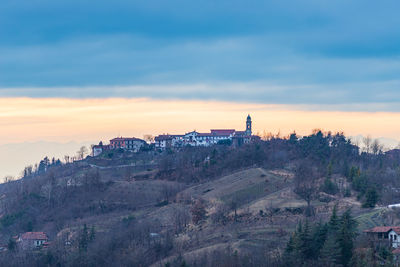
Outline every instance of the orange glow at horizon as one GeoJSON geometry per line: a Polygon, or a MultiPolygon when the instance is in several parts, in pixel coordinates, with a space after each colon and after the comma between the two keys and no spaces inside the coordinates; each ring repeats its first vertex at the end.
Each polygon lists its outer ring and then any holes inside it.
{"type": "Polygon", "coordinates": [[[369,134],[373,137],[383,137],[400,139],[400,113],[388,112],[374,112],[314,111],[303,110],[297,106],[241,103],[213,101],[171,100],[159,100],[140,98],[127,99],[123,98],[91,99],[37,98],[0,98],[0,144],[42,140],[59,142],[103,140],[107,142],[111,138],[117,136],[133,136],[142,138],[144,134],[183,133],[195,130],[202,132],[207,132],[211,129],[220,128],[233,128],[237,130],[244,130],[247,113],[252,116],[254,133],[271,132],[276,134],[279,130],[283,136],[295,131],[302,136],[311,133],[312,129],[319,128],[331,132],[342,131],[349,136],[369,134]]]}

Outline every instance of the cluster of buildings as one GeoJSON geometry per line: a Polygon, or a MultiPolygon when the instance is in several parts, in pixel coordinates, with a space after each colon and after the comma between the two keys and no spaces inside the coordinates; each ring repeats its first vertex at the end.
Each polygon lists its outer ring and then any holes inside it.
{"type": "MultiPolygon", "coordinates": [[[[258,136],[252,135],[252,121],[250,115],[248,115],[246,121],[246,127],[244,131],[237,131],[234,129],[213,129],[208,133],[200,133],[196,131],[189,132],[185,134],[177,135],[166,134],[155,136],[153,145],[155,149],[162,150],[169,148],[178,148],[188,146],[210,146],[221,143],[231,144],[235,146],[240,146],[260,139],[258,136]]],[[[92,156],[99,156],[104,150],[122,149],[137,152],[139,151],[141,147],[147,144],[143,139],[134,138],[116,137],[118,138],[111,139],[109,145],[104,145],[101,141],[99,144],[92,147],[92,156]]]]}

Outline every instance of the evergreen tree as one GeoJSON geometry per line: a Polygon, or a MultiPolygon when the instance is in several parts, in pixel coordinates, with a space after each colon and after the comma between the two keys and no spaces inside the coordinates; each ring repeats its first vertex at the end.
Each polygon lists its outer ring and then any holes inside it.
{"type": "Polygon", "coordinates": [[[88,225],[84,224],[84,227],[80,235],[79,242],[79,251],[82,252],[86,252],[87,250],[89,240],[89,236],[87,226],[88,225]]]}
{"type": "Polygon", "coordinates": [[[294,238],[295,240],[295,234],[291,235],[285,249],[285,253],[292,253],[295,249],[295,243],[294,238]]]}
{"type": "Polygon", "coordinates": [[[338,188],[336,184],[333,182],[332,182],[330,178],[326,177],[322,186],[321,190],[328,194],[334,195],[338,192],[338,188]]]}
{"type": "Polygon", "coordinates": [[[8,250],[13,251],[16,249],[17,245],[16,241],[12,238],[10,238],[7,245],[8,250]]]}
{"type": "Polygon", "coordinates": [[[284,258],[287,264],[293,266],[300,265],[302,260],[301,258],[300,250],[301,246],[299,240],[299,236],[298,231],[302,232],[301,222],[296,231],[293,233],[288,242],[285,250],[285,254],[284,258]]]}
{"type": "Polygon", "coordinates": [[[340,259],[340,263],[344,266],[348,266],[348,264],[352,257],[353,249],[353,241],[355,240],[357,233],[357,222],[352,218],[350,209],[347,209],[342,215],[340,219],[340,226],[339,230],[337,234],[337,241],[340,247],[341,255],[340,259]]]}
{"type": "Polygon", "coordinates": [[[327,236],[322,248],[320,252],[320,262],[321,262],[323,266],[333,267],[334,266],[338,266],[339,260],[340,262],[341,252],[340,247],[337,241],[337,239],[335,235],[331,232],[327,236]]]}
{"type": "Polygon", "coordinates": [[[334,234],[338,231],[339,227],[340,220],[337,214],[337,205],[335,205],[332,211],[332,214],[328,223],[328,228],[329,232],[333,233],[334,234]]]}
{"type": "Polygon", "coordinates": [[[304,227],[301,233],[299,233],[299,243],[300,247],[299,247],[302,257],[303,261],[311,259],[313,255],[313,251],[312,248],[313,248],[312,244],[313,242],[311,234],[311,227],[307,219],[304,226],[304,227]]]}
{"type": "Polygon", "coordinates": [[[370,187],[367,191],[365,195],[365,202],[363,203],[363,207],[366,208],[371,208],[375,207],[375,206],[377,202],[379,197],[377,192],[375,188],[374,187],[370,187]]]}
{"type": "Polygon", "coordinates": [[[96,236],[95,227],[93,226],[92,225],[89,236],[89,241],[93,241],[94,240],[96,236]]]}
{"type": "Polygon", "coordinates": [[[309,265],[313,263],[313,261],[318,259],[322,264],[322,266],[349,266],[349,263],[352,258],[353,248],[353,241],[355,240],[357,229],[357,222],[352,218],[350,209],[346,211],[339,217],[337,214],[337,208],[336,205],[333,209],[332,214],[328,223],[324,224],[320,222],[312,227],[307,220],[304,225],[300,222],[298,225],[296,230],[290,238],[285,250],[285,264],[293,266],[309,265]]]}
{"type": "Polygon", "coordinates": [[[324,245],[325,241],[327,237],[328,231],[328,225],[321,222],[320,222],[314,227],[313,231],[312,240],[312,250],[313,258],[316,259],[318,258],[321,250],[324,245]]]}

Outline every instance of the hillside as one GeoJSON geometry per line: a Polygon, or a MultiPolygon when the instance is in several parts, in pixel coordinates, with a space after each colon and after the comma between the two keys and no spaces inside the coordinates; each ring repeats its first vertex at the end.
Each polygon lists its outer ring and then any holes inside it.
{"type": "Polygon", "coordinates": [[[358,232],[376,225],[387,225],[400,223],[398,211],[385,208],[383,190],[380,202],[373,208],[364,208],[366,199],[357,183],[362,176],[359,170],[350,181],[352,171],[345,175],[341,173],[343,161],[335,161],[335,151],[330,156],[328,167],[321,162],[321,147],[317,149],[318,157],[308,156],[309,162],[302,161],[303,155],[295,156],[296,145],[276,140],[235,149],[227,146],[218,146],[205,149],[186,149],[181,151],[157,153],[150,151],[136,153],[120,152],[95,158],[90,157],[73,163],[49,166],[47,171],[12,182],[0,186],[1,202],[0,236],[3,247],[7,248],[15,235],[30,231],[44,232],[49,236],[50,246],[31,253],[20,249],[3,252],[2,263],[8,262],[15,266],[26,266],[33,261],[38,266],[46,265],[79,266],[158,266],[162,265],[179,266],[184,262],[192,266],[211,266],[228,265],[239,260],[241,266],[275,266],[280,264],[287,243],[300,222],[328,222],[335,205],[339,214],[350,208],[358,223],[358,232]],[[312,192],[309,204],[303,192],[312,192]],[[309,177],[315,177],[307,187],[309,177]],[[307,168],[308,162],[315,164],[307,168]]]}

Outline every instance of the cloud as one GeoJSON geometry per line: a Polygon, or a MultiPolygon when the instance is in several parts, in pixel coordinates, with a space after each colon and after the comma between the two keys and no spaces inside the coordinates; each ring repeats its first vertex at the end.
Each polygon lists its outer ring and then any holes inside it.
{"type": "Polygon", "coordinates": [[[400,90],[399,92],[400,81],[392,81],[390,82],[360,83],[334,84],[330,85],[298,85],[294,84],[280,85],[257,82],[247,83],[243,82],[196,84],[147,85],[125,86],[114,86],[60,87],[4,88],[0,89],[0,97],[38,96],[54,98],[60,97],[75,98],[85,98],[89,99],[93,96],[106,99],[111,97],[138,98],[149,98],[161,100],[205,100],[228,101],[234,103],[272,104],[293,105],[303,110],[364,111],[368,112],[389,111],[400,112],[400,90]]]}
{"type": "Polygon", "coordinates": [[[239,1],[212,1],[192,2],[179,0],[167,1],[115,1],[112,5],[107,1],[97,1],[95,5],[85,1],[54,1],[44,0],[31,2],[7,0],[0,10],[0,35],[8,37],[0,39],[0,96],[57,97],[89,98],[94,97],[135,97],[201,99],[305,105],[323,105],[327,108],[353,104],[367,110],[392,110],[395,102],[400,102],[398,90],[400,67],[400,18],[396,13],[400,4],[396,1],[387,1],[383,4],[370,1],[294,1],[290,3],[257,1],[243,3],[239,1]]]}

